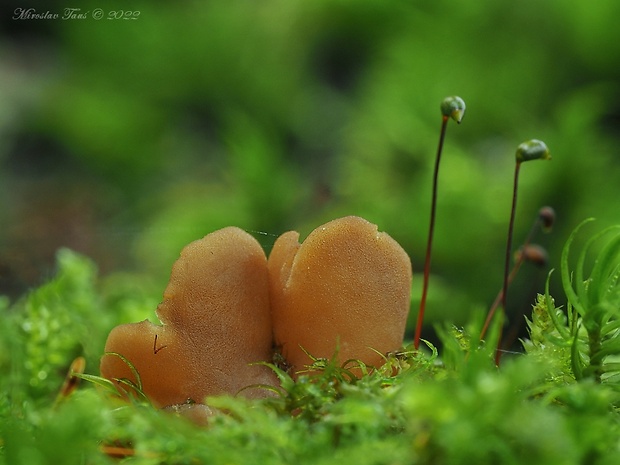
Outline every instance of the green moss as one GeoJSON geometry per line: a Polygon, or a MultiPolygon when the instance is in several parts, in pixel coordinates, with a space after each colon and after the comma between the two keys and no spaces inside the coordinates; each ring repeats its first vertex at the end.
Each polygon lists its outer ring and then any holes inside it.
{"type": "MultiPolygon", "coordinates": [[[[259,463],[264,464],[361,464],[485,464],[612,463],[620,450],[619,390],[615,377],[575,376],[573,357],[581,359],[583,373],[589,372],[589,333],[582,322],[590,308],[565,313],[548,294],[539,296],[528,323],[531,337],[524,342],[525,354],[506,357],[498,370],[493,361],[497,328],[491,328],[487,342],[474,344],[481,325],[476,321],[465,327],[441,329],[441,351],[428,343],[426,350],[417,352],[406,346],[400,353],[390,354],[382,370],[373,370],[350,360],[343,368],[326,359],[314,359],[313,367],[319,374],[300,376],[296,382],[284,371],[272,365],[283,386],[276,397],[255,401],[230,396],[210,398],[208,404],[219,411],[205,428],[175,414],[154,409],[148,402],[134,401],[126,404],[97,381],[98,361],[112,316],[118,319],[140,304],[128,298],[127,280],[109,280],[105,293],[100,292],[93,263],[65,249],[59,253],[57,277],[12,306],[4,299],[0,307],[5,323],[0,330],[0,364],[4,375],[0,381],[0,464],[110,464],[110,455],[123,456],[124,463],[147,464],[171,463],[204,464],[259,463]],[[86,379],[72,395],[54,402],[67,368],[76,355],[84,355],[88,361],[86,379]],[[351,374],[352,370],[363,370],[359,379],[351,374]],[[108,288],[116,281],[119,291],[108,288]]],[[[600,294],[595,291],[596,280],[589,280],[588,294],[614,300],[618,257],[609,258],[614,247],[603,247],[593,269],[607,267],[614,272],[609,279],[600,279],[607,290],[600,294]]],[[[602,348],[616,347],[617,332],[602,330],[602,348]]],[[[609,374],[618,353],[611,351],[601,364],[609,374]]],[[[608,311],[601,329],[617,320],[608,311]]]]}

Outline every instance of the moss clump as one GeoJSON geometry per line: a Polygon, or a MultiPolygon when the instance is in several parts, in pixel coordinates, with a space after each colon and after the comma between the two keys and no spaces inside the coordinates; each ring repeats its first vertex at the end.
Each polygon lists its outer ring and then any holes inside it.
{"type": "MultiPolygon", "coordinates": [[[[590,308],[584,304],[565,315],[548,294],[538,298],[529,322],[531,339],[524,341],[525,353],[505,358],[499,370],[494,363],[496,327],[484,344],[477,344],[478,323],[456,330],[444,327],[440,352],[429,343],[423,352],[407,348],[389,355],[383,368],[374,371],[354,360],[338,366],[336,359],[307,358],[311,375],[300,375],[295,381],[283,369],[270,365],[282,384],[275,397],[258,400],[227,396],[208,398],[208,404],[219,412],[204,426],[198,426],[180,416],[153,408],[147,401],[126,402],[97,382],[84,382],[72,395],[54,402],[70,362],[78,354],[87,358],[87,373],[99,366],[94,346],[102,345],[113,315],[126,315],[127,301],[117,291],[111,300],[98,290],[94,268],[88,260],[65,250],[59,256],[57,277],[12,306],[3,300],[0,309],[4,323],[0,330],[0,370],[10,375],[0,377],[0,464],[110,464],[110,457],[122,457],[126,463],[146,464],[169,463],[219,464],[242,463],[281,464],[361,463],[366,464],[435,463],[466,464],[517,463],[613,464],[620,450],[619,386],[613,372],[617,332],[609,331],[616,317],[608,311],[601,327],[607,355],[601,365],[610,375],[599,378],[589,367],[590,329],[582,324],[590,308]],[[33,384],[33,375],[43,370],[48,375],[33,384]],[[575,356],[580,361],[581,377],[574,374],[575,356]],[[350,370],[362,371],[362,377],[354,376],[350,370]]],[[[616,247],[603,247],[598,263],[617,274],[616,247]]],[[[607,279],[598,279],[608,289],[600,294],[594,292],[595,280],[589,280],[588,292],[616,301],[614,273],[607,279]]],[[[85,375],[88,380],[97,381],[97,376],[85,375]]]]}

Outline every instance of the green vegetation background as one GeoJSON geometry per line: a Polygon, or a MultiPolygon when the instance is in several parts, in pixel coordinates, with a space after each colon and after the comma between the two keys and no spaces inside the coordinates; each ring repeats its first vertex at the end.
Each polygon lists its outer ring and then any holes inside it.
{"type": "MultiPolygon", "coordinates": [[[[3,293],[15,296],[51,276],[55,251],[64,245],[92,257],[104,273],[129,269],[153,278],[152,295],[157,299],[182,246],[220,227],[236,225],[255,233],[267,251],[277,235],[294,228],[304,235],[326,220],[349,213],[364,216],[397,239],[411,255],[415,272],[421,272],[429,215],[431,174],[440,125],[439,102],[447,95],[459,94],[469,106],[463,124],[449,128],[442,166],[428,318],[464,321],[473,307],[488,305],[500,287],[516,145],[532,137],[544,140],[552,151],[553,162],[528,165],[522,171],[515,246],[525,236],[540,206],[553,205],[559,217],[554,235],[539,239],[550,250],[552,267],[570,230],[585,217],[594,216],[606,224],[618,222],[620,33],[614,23],[620,4],[613,0],[592,3],[557,0],[512,2],[415,2],[389,0],[324,1],[272,0],[265,2],[216,0],[207,2],[115,2],[79,4],[81,11],[128,9],[140,12],[136,19],[12,20],[13,10],[3,20],[7,32],[0,42],[3,73],[0,160],[0,281],[3,293]]],[[[541,287],[546,273],[530,270],[514,284],[512,312],[527,311],[541,287]]],[[[64,2],[35,3],[38,12],[63,12],[64,2]]],[[[414,301],[422,282],[416,279],[414,301]]]]}
{"type": "MultiPolygon", "coordinates": [[[[460,371],[461,379],[421,385],[409,379],[396,394],[367,385],[351,386],[347,402],[320,407],[309,437],[307,425],[265,410],[229,405],[250,415],[247,422],[223,418],[224,428],[193,436],[191,448],[179,438],[187,424],[171,425],[150,409],[137,416],[110,409],[93,390],[83,390],[60,414],[50,409],[72,355],[85,354],[88,373],[94,373],[109,329],[119,323],[153,317],[174,260],[185,244],[223,226],[237,225],[255,234],[267,251],[280,233],[295,228],[304,235],[323,222],[347,214],[362,215],[396,238],[411,255],[416,275],[412,308],[415,317],[429,214],[431,177],[440,124],[439,102],[448,95],[460,95],[469,106],[462,124],[449,126],[442,166],[428,320],[466,323],[472,310],[486,308],[500,288],[516,146],[531,137],[545,140],[553,155],[552,162],[526,164],[522,170],[515,245],[525,236],[541,205],[552,205],[559,217],[552,234],[537,238],[550,252],[550,267],[559,267],[561,249],[573,228],[586,217],[598,217],[597,228],[619,223],[620,149],[620,38],[618,1],[496,1],[298,0],[240,1],[215,0],[207,2],[86,2],[74,6],[57,1],[2,6],[0,42],[0,264],[0,302],[0,364],[2,375],[0,458],[8,463],[106,463],[95,440],[135,437],[147,464],[153,450],[181,463],[197,451],[228,464],[231,451],[264,458],[266,463],[332,463],[335,457],[347,462],[396,463],[407,461],[411,443],[420,461],[440,456],[452,463],[469,463],[477,452],[481,461],[548,463],[560,454],[568,464],[595,458],[610,464],[617,449],[617,418],[607,414],[617,395],[579,383],[544,399],[542,405],[561,403],[569,410],[545,410],[538,404],[522,404],[542,370],[519,360],[500,376],[475,367],[460,371]],[[78,6],[84,13],[103,8],[102,20],[14,20],[15,9],[33,6],[40,13],[78,6]],[[115,8],[140,12],[136,19],[106,19],[115,8]],[[55,275],[56,279],[14,306],[8,305],[55,275]],[[526,449],[546,434],[540,450],[526,449]],[[337,436],[342,443],[325,448],[337,436]],[[92,258],[89,262],[66,247],[92,258]]],[[[543,288],[546,271],[525,267],[510,292],[511,321],[521,321],[543,288]]],[[[562,306],[564,294],[556,275],[550,292],[562,306]]],[[[319,391],[319,406],[330,399],[319,391]]]]}

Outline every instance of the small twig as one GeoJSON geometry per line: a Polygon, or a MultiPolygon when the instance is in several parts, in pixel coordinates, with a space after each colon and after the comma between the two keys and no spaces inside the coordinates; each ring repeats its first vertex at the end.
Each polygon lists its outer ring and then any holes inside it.
{"type": "Polygon", "coordinates": [[[85,358],[80,356],[73,360],[71,364],[62,386],[56,398],[55,405],[73,393],[81,381],[80,375],[84,373],[86,363],[85,358]]]}
{"type": "Polygon", "coordinates": [[[139,455],[134,448],[121,446],[107,445],[100,445],[100,450],[105,454],[110,457],[116,459],[122,459],[130,457],[138,456],[153,459],[160,458],[160,454],[152,452],[142,452],[141,451],[139,455]]]}
{"type": "Polygon", "coordinates": [[[156,355],[158,352],[167,347],[167,345],[163,345],[158,348],[157,347],[157,342],[158,336],[159,335],[155,334],[153,348],[153,353],[156,355]]]}

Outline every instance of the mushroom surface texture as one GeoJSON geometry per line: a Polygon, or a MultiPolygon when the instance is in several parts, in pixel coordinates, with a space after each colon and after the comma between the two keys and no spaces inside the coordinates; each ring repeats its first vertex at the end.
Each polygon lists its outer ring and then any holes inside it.
{"type": "MultiPolygon", "coordinates": [[[[264,397],[270,392],[259,388],[241,389],[254,385],[278,385],[275,376],[268,367],[251,364],[262,361],[271,361],[272,347],[272,327],[269,302],[267,260],[261,245],[250,235],[237,227],[227,227],[189,244],[182,251],[172,270],[170,280],[156,313],[163,325],[156,325],[148,321],[122,325],[113,329],[107,340],[100,368],[102,376],[111,380],[125,379],[138,384],[134,371],[123,359],[131,363],[139,375],[143,392],[157,408],[194,401],[200,403],[208,396],[223,394],[235,394],[239,391],[247,397],[264,397]]],[[[118,383],[125,391],[132,391],[126,384],[118,383]]]]}
{"type": "Polygon", "coordinates": [[[327,223],[317,228],[299,245],[299,233],[292,231],[282,234],[275,242],[268,261],[271,303],[275,344],[295,373],[313,362],[304,351],[315,357],[331,359],[336,353],[339,365],[352,358],[376,367],[384,364],[382,354],[401,349],[410,305],[412,270],[409,257],[399,244],[386,233],[378,232],[377,226],[359,217],[347,216],[327,223]]]}

